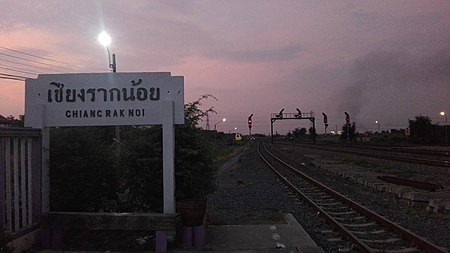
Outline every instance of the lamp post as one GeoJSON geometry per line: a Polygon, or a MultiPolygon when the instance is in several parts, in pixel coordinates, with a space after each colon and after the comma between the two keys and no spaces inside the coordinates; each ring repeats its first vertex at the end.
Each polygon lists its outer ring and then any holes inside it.
{"type": "Polygon", "coordinates": [[[439,113],[441,114],[439,115],[444,116],[445,120],[445,143],[447,146],[448,142],[448,136],[447,127],[448,129],[447,122],[447,116],[445,112],[443,111],[439,113]]]}
{"type": "Polygon", "coordinates": [[[376,125],[377,123],[378,129],[378,133],[382,133],[380,131],[380,122],[379,121],[375,121],[376,125]]]}
{"type": "MultiPolygon", "coordinates": [[[[111,37],[104,31],[103,31],[99,34],[98,38],[98,42],[105,47],[108,53],[108,57],[109,67],[113,73],[116,73],[116,61],[115,54],[112,54],[112,61],[110,51],[108,47],[111,43],[111,37]]],[[[118,158],[119,160],[121,151],[120,150],[120,126],[115,126],[115,136],[114,141],[117,142],[117,147],[116,152],[117,160],[118,158]]]]}
{"type": "Polygon", "coordinates": [[[220,121],[218,122],[214,125],[214,129],[216,132],[216,128],[219,123],[227,121],[226,120],[226,118],[224,118],[220,121]]]}
{"type": "Polygon", "coordinates": [[[112,61],[111,59],[111,55],[110,51],[108,47],[110,45],[111,41],[111,37],[104,31],[99,34],[98,39],[99,43],[103,45],[107,50],[108,54],[109,68],[111,68],[112,72],[116,73],[116,60],[115,55],[113,52],[112,57],[112,61]]]}
{"type": "Polygon", "coordinates": [[[214,126],[214,136],[216,140],[217,131],[216,128],[217,130],[217,125],[222,122],[225,122],[226,120],[226,118],[223,118],[221,121],[217,122],[214,126]]]}

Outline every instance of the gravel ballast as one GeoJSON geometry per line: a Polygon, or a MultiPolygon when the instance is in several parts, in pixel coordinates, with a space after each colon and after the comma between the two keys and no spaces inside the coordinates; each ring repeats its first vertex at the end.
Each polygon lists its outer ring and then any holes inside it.
{"type": "MultiPolygon", "coordinates": [[[[322,232],[330,229],[310,206],[291,195],[274,174],[263,162],[259,157],[256,151],[256,143],[251,147],[222,167],[217,174],[217,190],[208,197],[208,212],[210,224],[220,225],[271,224],[283,222],[282,214],[291,213],[305,229],[318,246],[323,248],[325,252],[337,252],[351,247],[344,242],[329,242],[330,235],[322,232]]],[[[308,174],[373,210],[418,234],[443,247],[450,247],[450,223],[448,218],[436,217],[421,211],[416,211],[405,203],[401,203],[394,197],[371,190],[366,187],[355,184],[342,178],[336,177],[316,167],[304,166],[300,164],[307,161],[304,157],[305,152],[311,155],[311,151],[300,150],[287,154],[279,148],[278,153],[290,159],[290,163],[299,167],[308,174]]]]}
{"type": "Polygon", "coordinates": [[[326,252],[333,252],[338,250],[336,243],[331,243],[326,240],[329,238],[320,232],[332,229],[328,225],[322,224],[322,220],[317,218],[317,214],[310,206],[290,195],[288,191],[276,177],[273,173],[262,161],[256,152],[256,146],[252,146],[251,148],[243,152],[236,163],[230,166],[224,166],[218,173],[217,180],[217,190],[208,197],[208,212],[210,225],[236,225],[259,224],[269,224],[284,223],[283,214],[291,212],[294,216],[310,235],[319,247],[323,247],[326,252]]]}

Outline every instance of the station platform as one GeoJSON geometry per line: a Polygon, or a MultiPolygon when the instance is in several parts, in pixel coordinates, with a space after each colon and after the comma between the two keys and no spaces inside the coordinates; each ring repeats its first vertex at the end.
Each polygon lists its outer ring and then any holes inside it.
{"type": "MultiPolygon", "coordinates": [[[[268,253],[272,252],[285,253],[324,253],[323,249],[319,247],[315,243],[303,228],[291,214],[287,214],[284,216],[286,223],[280,224],[246,225],[220,225],[208,226],[206,229],[206,239],[205,244],[202,248],[183,249],[182,245],[175,249],[169,249],[168,253],[179,253],[202,252],[210,253],[214,252],[233,253],[268,253]]],[[[40,250],[39,253],[94,253],[94,251],[76,251],[54,250],[40,250]]],[[[108,251],[108,253],[113,253],[116,251],[108,251]]]]}
{"type": "Polygon", "coordinates": [[[208,226],[206,234],[206,244],[202,249],[192,250],[174,250],[169,252],[183,253],[192,252],[234,252],[238,253],[251,252],[278,252],[283,253],[287,252],[292,253],[300,252],[309,253],[320,253],[324,252],[311,238],[297,221],[290,213],[285,215],[286,224],[245,225],[232,225],[208,226]]]}

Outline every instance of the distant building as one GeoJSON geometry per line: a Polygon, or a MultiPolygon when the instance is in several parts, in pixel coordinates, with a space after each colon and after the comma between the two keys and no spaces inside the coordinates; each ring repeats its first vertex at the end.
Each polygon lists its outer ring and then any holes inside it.
{"type": "Polygon", "coordinates": [[[23,127],[23,121],[17,119],[11,118],[5,118],[4,116],[0,115],[0,128],[18,127],[23,127]]]}

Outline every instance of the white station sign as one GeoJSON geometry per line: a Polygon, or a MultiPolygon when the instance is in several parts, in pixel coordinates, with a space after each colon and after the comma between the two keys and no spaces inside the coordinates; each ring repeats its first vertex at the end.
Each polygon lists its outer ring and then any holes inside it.
{"type": "Polygon", "coordinates": [[[145,72],[141,73],[94,73],[72,74],[47,74],[39,75],[37,79],[26,79],[25,95],[25,126],[37,128],[63,126],[98,126],[121,125],[149,125],[162,124],[166,117],[173,117],[169,115],[165,115],[163,107],[166,101],[173,101],[174,106],[173,119],[175,124],[184,124],[184,78],[180,76],[173,76],[168,72],[145,72]]]}

